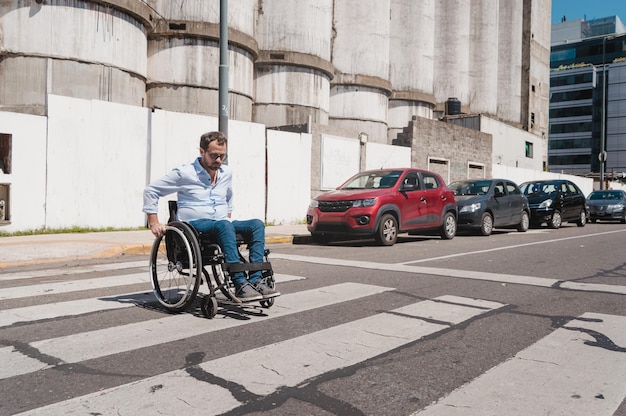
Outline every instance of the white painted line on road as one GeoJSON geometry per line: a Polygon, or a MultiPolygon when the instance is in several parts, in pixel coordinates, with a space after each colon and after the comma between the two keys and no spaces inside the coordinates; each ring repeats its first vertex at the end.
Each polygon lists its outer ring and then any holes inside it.
{"type": "MultiPolygon", "coordinates": [[[[188,313],[87,332],[79,333],[61,337],[33,342],[28,345],[42,354],[53,357],[65,363],[74,363],[170,342],[229,328],[237,327],[259,321],[255,320],[238,320],[223,316],[218,314],[213,320],[192,317],[188,313]]],[[[392,288],[354,283],[344,283],[331,286],[284,295],[278,298],[270,310],[263,310],[264,315],[258,315],[259,320],[276,318],[313,309],[350,301],[392,290],[392,288]]],[[[29,367],[21,368],[0,368],[0,379],[30,373],[29,367]]],[[[15,350],[16,359],[21,359],[21,353],[15,350]]],[[[11,359],[8,355],[3,359],[11,359]]]]}
{"type": "Polygon", "coordinates": [[[150,277],[148,273],[137,273],[88,279],[68,280],[60,282],[48,282],[40,284],[27,286],[12,287],[0,289],[0,300],[16,299],[21,298],[73,292],[87,290],[107,288],[118,286],[123,286],[144,283],[150,284],[150,277]]]}
{"type": "Polygon", "coordinates": [[[53,276],[59,276],[81,274],[103,271],[120,270],[120,269],[144,267],[147,273],[149,266],[149,262],[144,260],[145,261],[125,262],[84,266],[68,267],[64,268],[56,267],[52,269],[38,270],[8,273],[0,273],[0,281],[48,277],[53,276]]]}
{"type": "Polygon", "coordinates": [[[622,286],[602,284],[592,283],[578,282],[564,281],[559,284],[559,288],[565,289],[583,291],[605,292],[610,293],[626,294],[626,286],[622,286]]]}
{"type": "Polygon", "coordinates": [[[609,234],[626,232],[626,228],[621,230],[617,230],[576,236],[566,237],[554,239],[507,246],[502,246],[494,248],[453,254],[443,256],[433,257],[425,259],[415,260],[399,263],[407,265],[440,260],[458,257],[485,253],[504,250],[515,249],[522,247],[552,243],[576,239],[601,236],[609,234]]]}
{"type": "MultiPolygon", "coordinates": [[[[245,388],[247,394],[267,395],[286,387],[293,387],[322,374],[354,365],[442,330],[447,329],[448,325],[434,323],[414,318],[425,316],[441,321],[449,319],[455,324],[490,311],[486,306],[501,307],[506,305],[495,303],[486,303],[480,308],[455,304],[447,305],[436,300],[414,304],[316,332],[200,364],[182,370],[178,370],[40,408],[21,415],[89,413],[114,414],[149,414],[176,415],[193,413],[207,415],[221,414],[244,404],[234,398],[230,391],[207,381],[211,379],[220,380],[222,385],[228,384],[245,388]]],[[[473,306],[477,300],[454,297],[455,302],[473,306]]]]}
{"type": "MultiPolygon", "coordinates": [[[[52,303],[12,309],[0,310],[0,327],[8,326],[18,322],[29,322],[46,319],[52,319],[67,316],[73,316],[100,311],[125,308],[156,301],[156,299],[151,291],[149,292],[138,292],[119,295],[52,303]]],[[[277,283],[282,283],[290,281],[302,280],[306,277],[293,275],[279,274],[275,274],[274,277],[277,283]]],[[[201,285],[199,292],[203,294],[203,289],[209,292],[205,285],[201,285]]]]}
{"type": "Polygon", "coordinates": [[[403,263],[396,264],[336,259],[319,257],[295,255],[275,253],[273,257],[285,260],[319,264],[378,270],[391,271],[415,274],[421,274],[475,280],[489,281],[549,288],[557,286],[564,289],[572,290],[599,291],[609,293],[622,294],[626,293],[626,286],[612,285],[602,285],[590,283],[577,283],[561,281],[554,279],[530,276],[471,271],[431,267],[413,266],[403,263]]]}
{"type": "Polygon", "coordinates": [[[360,261],[296,255],[282,254],[275,254],[274,257],[287,260],[329,265],[390,271],[425,274],[477,280],[484,280],[528,285],[546,287],[550,287],[559,281],[558,280],[528,276],[469,271],[431,267],[412,266],[404,264],[399,264],[381,263],[360,261]]]}
{"type": "Polygon", "coordinates": [[[521,416],[531,415],[612,416],[626,396],[626,331],[626,317],[591,313],[586,313],[578,319],[570,322],[519,353],[513,358],[493,368],[468,384],[460,388],[430,407],[413,415],[420,416],[471,416],[494,415],[521,416]]]}

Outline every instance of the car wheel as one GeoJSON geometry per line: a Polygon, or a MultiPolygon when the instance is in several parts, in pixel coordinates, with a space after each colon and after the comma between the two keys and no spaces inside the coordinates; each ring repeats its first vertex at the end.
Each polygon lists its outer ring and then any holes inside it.
{"type": "Polygon", "coordinates": [[[453,238],[456,234],[457,228],[457,222],[456,218],[453,213],[447,212],[444,217],[443,223],[440,230],[440,236],[444,239],[448,240],[453,238]]]}
{"type": "Polygon", "coordinates": [[[382,245],[386,246],[390,246],[396,243],[397,239],[398,231],[398,227],[396,218],[390,214],[384,214],[381,219],[377,232],[375,236],[377,242],[382,245]]]}
{"type": "Polygon", "coordinates": [[[484,236],[488,236],[492,233],[493,229],[493,217],[488,213],[483,213],[481,220],[481,222],[480,233],[484,236]]]}
{"type": "Polygon", "coordinates": [[[529,228],[530,224],[529,217],[528,213],[525,211],[523,211],[521,217],[520,223],[518,224],[517,229],[520,232],[526,232],[529,228]]]}
{"type": "Polygon", "coordinates": [[[560,211],[559,212],[558,210],[553,213],[552,217],[548,222],[548,227],[554,229],[559,229],[562,223],[562,219],[560,211]]]}
{"type": "Polygon", "coordinates": [[[580,227],[584,227],[587,221],[587,217],[585,209],[583,208],[580,213],[579,216],[579,218],[577,222],[577,226],[580,227]]]}
{"type": "Polygon", "coordinates": [[[620,221],[621,224],[626,224],[626,214],[620,221]]]}

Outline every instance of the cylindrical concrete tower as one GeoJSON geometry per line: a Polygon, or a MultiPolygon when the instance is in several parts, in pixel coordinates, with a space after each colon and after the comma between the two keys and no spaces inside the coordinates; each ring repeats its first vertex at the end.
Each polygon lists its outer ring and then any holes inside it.
{"type": "Polygon", "coordinates": [[[391,12],[390,63],[389,78],[392,84],[393,91],[389,100],[388,123],[388,134],[390,143],[408,125],[413,116],[428,118],[433,118],[433,110],[436,103],[433,93],[433,81],[434,73],[433,60],[434,50],[435,0],[391,0],[391,12]]]}
{"type": "Polygon", "coordinates": [[[498,40],[498,60],[501,64],[497,67],[497,90],[498,94],[497,103],[497,115],[500,119],[514,123],[518,125],[521,123],[521,88],[523,24],[523,2],[501,1],[498,9],[499,17],[498,40]]]}
{"type": "MultiPolygon", "coordinates": [[[[147,91],[148,105],[172,111],[214,115],[219,115],[219,27],[220,1],[192,0],[181,2],[166,0],[151,0],[159,16],[155,31],[149,36],[148,51],[148,78],[147,91]]],[[[257,43],[253,36],[256,11],[256,0],[239,0],[228,4],[229,48],[228,67],[229,89],[228,110],[229,118],[244,121],[252,121],[252,107],[254,92],[254,62],[257,57],[257,43]]]]}
{"type": "Polygon", "coordinates": [[[83,0],[5,0],[0,2],[0,110],[46,115],[46,94],[54,94],[79,98],[100,100],[139,106],[145,105],[146,56],[147,32],[152,28],[153,12],[146,4],[139,1],[110,0],[106,2],[83,0]]]}
{"type": "Polygon", "coordinates": [[[437,101],[437,110],[443,110],[445,101],[450,97],[455,97],[459,99],[463,106],[467,105],[469,98],[470,41],[471,5],[470,1],[464,0],[441,0],[436,2],[436,15],[434,34],[435,39],[434,86],[434,94],[437,101]]]}
{"type": "MultiPolygon", "coordinates": [[[[470,88],[469,100],[466,104],[473,113],[496,115],[498,99],[498,83],[494,81],[497,74],[499,64],[498,57],[498,36],[499,0],[471,0],[471,19],[470,42],[471,47],[469,72],[470,88]]],[[[505,0],[508,6],[510,2],[505,0]]]]}
{"type": "Polygon", "coordinates": [[[255,66],[255,90],[254,121],[265,124],[270,127],[289,125],[305,124],[310,120],[315,123],[328,124],[330,85],[334,70],[330,61],[331,45],[333,0],[299,0],[297,6],[293,8],[293,0],[264,0],[259,13],[256,36],[259,44],[259,57],[255,66]]]}
{"type": "Polygon", "coordinates": [[[370,141],[387,143],[387,120],[388,98],[391,93],[391,85],[389,78],[390,0],[342,0],[335,2],[334,22],[335,34],[332,50],[332,62],[336,70],[335,77],[331,82],[330,105],[330,125],[367,133],[370,141]]]}

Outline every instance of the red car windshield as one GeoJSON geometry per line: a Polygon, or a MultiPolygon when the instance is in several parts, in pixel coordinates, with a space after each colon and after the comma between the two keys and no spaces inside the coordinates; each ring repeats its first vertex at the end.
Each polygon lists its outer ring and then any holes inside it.
{"type": "Polygon", "coordinates": [[[392,188],[398,180],[402,172],[400,171],[385,171],[379,172],[364,172],[355,176],[349,180],[339,188],[343,190],[366,189],[371,189],[392,188]]]}

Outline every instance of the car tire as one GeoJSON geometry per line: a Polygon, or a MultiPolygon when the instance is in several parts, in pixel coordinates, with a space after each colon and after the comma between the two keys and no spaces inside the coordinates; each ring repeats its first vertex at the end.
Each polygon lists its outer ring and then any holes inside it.
{"type": "Polygon", "coordinates": [[[626,216],[624,217],[620,220],[621,225],[622,224],[626,224],[626,216]]]}
{"type": "Polygon", "coordinates": [[[578,221],[576,223],[578,227],[583,227],[586,225],[587,221],[587,215],[585,209],[583,208],[580,213],[578,221]]]}
{"type": "Polygon", "coordinates": [[[493,229],[493,217],[488,213],[483,213],[481,220],[480,233],[484,236],[488,236],[492,233],[493,229]]]}
{"type": "Polygon", "coordinates": [[[529,215],[526,211],[522,211],[520,223],[518,224],[517,229],[520,232],[525,232],[529,229],[530,225],[529,215]]]}
{"type": "Polygon", "coordinates": [[[396,243],[398,234],[398,224],[396,218],[391,214],[384,214],[381,218],[379,226],[375,236],[376,241],[380,244],[384,246],[391,246],[396,243]]]}
{"type": "Polygon", "coordinates": [[[551,218],[548,222],[548,227],[552,229],[559,229],[562,224],[562,217],[560,211],[556,210],[555,210],[551,218]]]}
{"type": "Polygon", "coordinates": [[[455,215],[451,212],[447,212],[444,216],[442,225],[440,229],[440,235],[442,239],[448,240],[452,239],[456,235],[457,227],[457,221],[455,215]]]}

